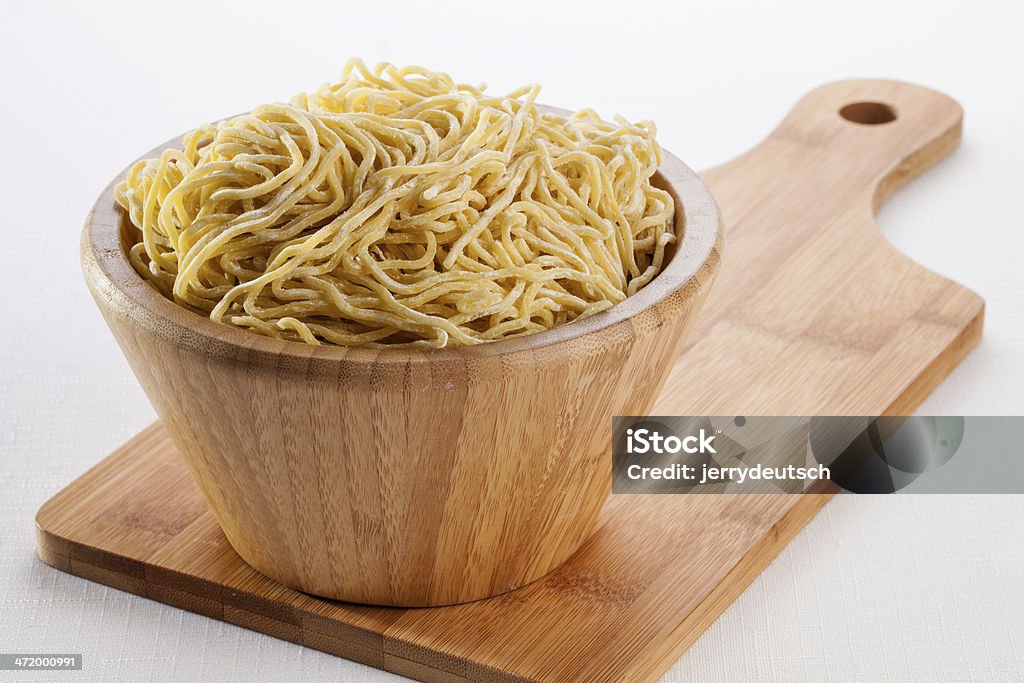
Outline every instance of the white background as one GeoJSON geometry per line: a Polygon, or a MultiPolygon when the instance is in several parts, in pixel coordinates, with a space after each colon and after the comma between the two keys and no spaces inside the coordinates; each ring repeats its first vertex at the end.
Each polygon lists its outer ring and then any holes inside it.
{"type": "MultiPolygon", "coordinates": [[[[878,218],[885,235],[914,258],[978,291],[988,302],[985,340],[921,408],[935,414],[1019,414],[1024,412],[1024,232],[1021,218],[1024,103],[1020,3],[773,2],[646,5],[642,3],[479,2],[463,4],[332,1],[307,8],[302,2],[188,3],[17,3],[0,19],[0,257],[5,285],[0,301],[3,356],[0,365],[0,651],[85,652],[85,670],[66,679],[257,679],[396,680],[388,674],[52,571],[35,559],[32,520],[38,505],[155,418],[84,288],[78,265],[78,234],[89,205],[109,179],[137,155],[188,128],[334,79],[346,57],[422,64],[502,92],[529,80],[543,82],[545,103],[656,120],[662,144],[698,170],[727,160],[763,138],[799,96],[819,83],[852,76],[890,77],[922,83],[955,96],[966,109],[964,140],[958,152],[890,199],[878,218]]],[[[845,497],[828,506],[675,665],[665,680],[1020,680],[1024,669],[1024,496],[845,497]]],[[[35,672],[18,680],[46,680],[35,672]]]]}

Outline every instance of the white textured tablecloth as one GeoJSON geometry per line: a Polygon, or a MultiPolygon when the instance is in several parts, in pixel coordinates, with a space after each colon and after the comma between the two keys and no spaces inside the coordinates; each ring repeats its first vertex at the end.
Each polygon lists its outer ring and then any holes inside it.
{"type": "MultiPolygon", "coordinates": [[[[545,83],[544,102],[657,120],[663,144],[698,169],[729,158],[762,138],[802,93],[825,80],[869,74],[922,82],[959,98],[967,111],[964,145],[951,158],[894,197],[879,216],[882,229],[903,251],[980,292],[989,302],[984,342],[925,404],[921,412],[940,414],[1020,414],[1024,405],[1024,291],[1020,161],[1023,155],[1019,3],[922,3],[917,6],[873,1],[850,4],[706,3],[655,10],[638,2],[566,7],[554,2],[468,3],[462,11],[431,4],[319,4],[309,17],[295,4],[249,2],[226,9],[209,2],[119,5],[26,3],[6,9],[0,28],[2,155],[0,159],[3,354],[0,371],[0,652],[83,652],[83,672],[0,672],[0,680],[388,680],[389,674],[114,590],[48,568],[34,557],[33,516],[38,505],[153,419],[151,410],[88,297],[77,263],[78,230],[91,202],[108,180],[134,156],[192,125],[286,96],[334,77],[347,56],[425,64],[503,91],[530,79],[545,83]]],[[[846,496],[833,501],[673,667],[664,680],[815,680],[908,681],[1021,680],[1024,669],[1024,496],[846,496]]]]}

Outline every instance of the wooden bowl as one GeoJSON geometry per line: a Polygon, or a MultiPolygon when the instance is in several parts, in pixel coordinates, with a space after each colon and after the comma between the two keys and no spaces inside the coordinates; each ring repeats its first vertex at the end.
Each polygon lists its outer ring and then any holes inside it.
{"type": "MultiPolygon", "coordinates": [[[[108,185],[89,215],[82,237],[82,263],[88,285],[119,345],[188,465],[233,548],[255,569],[287,586],[324,597],[376,605],[423,606],[465,602],[506,592],[539,578],[567,559],[587,538],[610,491],[611,416],[645,414],[657,396],[716,273],[720,259],[721,231],[718,208],[698,176],[668,152],[655,183],[672,193],[677,204],[675,228],[681,237],[662,273],[638,293],[604,312],[541,333],[469,347],[439,350],[342,348],[276,340],[216,322],[168,301],[133,270],[126,257],[130,224],[108,185]]],[[[145,156],[182,143],[178,137],[145,156]]]]}

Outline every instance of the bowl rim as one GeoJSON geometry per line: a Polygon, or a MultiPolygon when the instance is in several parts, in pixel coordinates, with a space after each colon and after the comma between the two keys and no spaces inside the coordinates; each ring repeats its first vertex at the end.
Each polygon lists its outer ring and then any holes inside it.
{"type": "MultiPolygon", "coordinates": [[[[683,300],[697,295],[698,288],[686,287],[694,281],[711,280],[718,266],[723,233],[720,212],[710,192],[696,173],[673,154],[662,148],[662,162],[652,181],[672,195],[676,205],[673,230],[684,237],[675,243],[672,255],[659,274],[641,290],[602,312],[539,332],[474,345],[436,349],[424,347],[386,348],[346,347],[326,344],[315,345],[263,336],[225,323],[220,323],[167,299],[132,268],[121,244],[121,223],[128,218],[114,198],[114,188],[138,160],[155,157],[165,149],[182,145],[183,134],[158,146],[119,172],[101,193],[87,217],[82,234],[81,253],[83,271],[94,296],[141,326],[180,347],[187,347],[220,357],[273,362],[279,368],[283,359],[306,363],[313,361],[361,365],[404,364],[411,362],[464,361],[563,348],[569,353],[579,353],[586,347],[568,341],[595,342],[595,336],[610,337],[644,323],[660,326],[662,319],[683,300]]],[[[555,107],[541,107],[543,111],[565,112],[555,107]]]]}

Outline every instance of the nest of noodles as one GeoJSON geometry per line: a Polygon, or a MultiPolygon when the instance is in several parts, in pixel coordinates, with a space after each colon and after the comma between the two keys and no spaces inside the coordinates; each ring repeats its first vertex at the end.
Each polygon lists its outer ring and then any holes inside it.
{"type": "Polygon", "coordinates": [[[347,64],[339,81],[283,104],[260,105],[247,114],[187,133],[183,147],[135,164],[114,192],[139,234],[129,256],[133,267],[167,297],[216,321],[280,339],[351,346],[462,346],[541,331],[607,309],[643,287],[661,270],[667,244],[674,242],[672,197],[649,182],[661,162],[653,123],[606,122],[588,109],[567,117],[540,112],[535,104],[539,86],[525,86],[501,98],[484,95],[484,88],[455,83],[448,74],[382,64],[371,70],[355,59],[347,64]]]}

